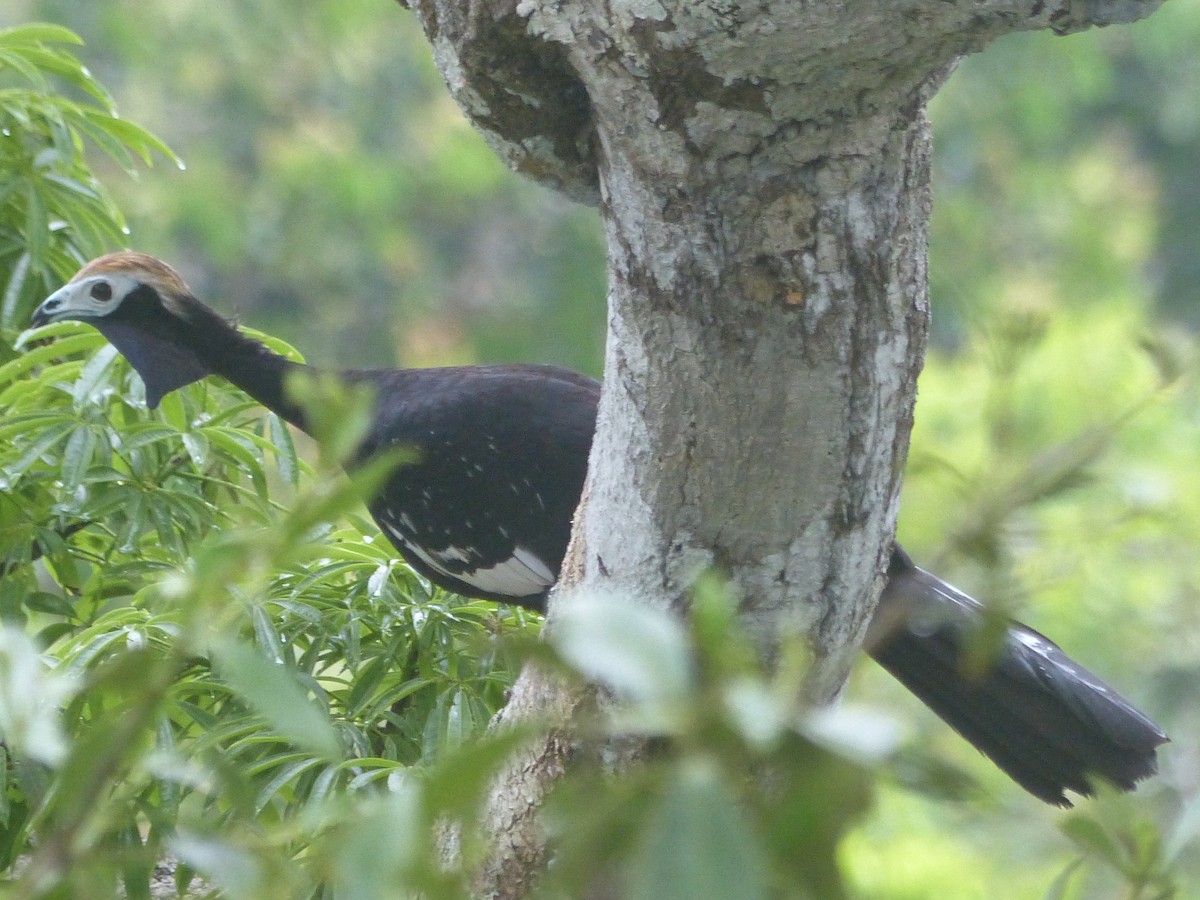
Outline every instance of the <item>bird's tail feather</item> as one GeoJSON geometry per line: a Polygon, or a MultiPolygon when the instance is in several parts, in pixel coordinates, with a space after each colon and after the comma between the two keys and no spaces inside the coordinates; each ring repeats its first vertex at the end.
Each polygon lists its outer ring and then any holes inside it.
{"type": "Polygon", "coordinates": [[[1092,794],[1096,778],[1126,791],[1156,771],[1156,748],[1168,739],[1158,726],[1088,670],[1072,661],[1059,647],[1039,633],[1013,622],[995,648],[992,660],[976,675],[965,666],[973,633],[984,623],[984,612],[977,602],[917,566],[896,546],[889,571],[889,580],[868,638],[868,652],[916,696],[1030,793],[1052,804],[1070,805],[1064,791],[1092,794]]]}

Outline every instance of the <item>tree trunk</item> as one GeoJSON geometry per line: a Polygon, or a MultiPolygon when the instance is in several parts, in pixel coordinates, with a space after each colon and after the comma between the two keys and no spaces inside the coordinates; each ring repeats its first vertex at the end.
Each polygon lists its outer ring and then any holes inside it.
{"type": "MultiPolygon", "coordinates": [[[[1050,27],[1061,33],[1146,16],[1160,0],[1026,2],[918,0],[814,3],[772,0],[756,5],[649,0],[613,4],[589,0],[417,0],[415,5],[450,89],[490,142],[514,167],[581,200],[598,202],[607,236],[610,310],[604,386],[587,490],[557,602],[574,590],[601,589],[685,610],[689,584],[712,567],[731,579],[746,625],[767,655],[785,634],[805,634],[815,653],[809,693],[818,702],[836,697],[874,605],[890,545],[927,327],[926,259],[930,149],[924,106],[960,56],[1009,31],[1050,27]]],[[[478,885],[483,895],[522,897],[545,859],[535,820],[543,789],[562,769],[571,748],[561,733],[534,748],[496,788],[489,819],[499,850],[478,885]]],[[[539,675],[520,681],[509,717],[551,706],[568,720],[577,703],[539,675]]]]}

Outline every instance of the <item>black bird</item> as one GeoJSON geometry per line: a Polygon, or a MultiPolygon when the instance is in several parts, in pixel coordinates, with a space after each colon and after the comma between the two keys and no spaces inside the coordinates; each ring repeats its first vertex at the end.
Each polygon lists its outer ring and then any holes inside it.
{"type": "MultiPolygon", "coordinates": [[[[542,610],[566,552],[573,512],[581,494],[596,417],[600,384],[580,374],[552,366],[498,365],[425,369],[357,370],[340,373],[348,382],[366,382],[376,390],[376,418],[356,456],[361,461],[382,448],[397,445],[417,450],[417,460],[398,468],[368,505],[373,518],[413,568],[437,585],[458,593],[542,610]]],[[[894,544],[885,588],[866,644],[869,653],[926,704],[1028,791],[1047,802],[1069,806],[1064,791],[1092,794],[1093,777],[1127,791],[1156,771],[1156,747],[1168,740],[1158,726],[1045,637],[1015,622],[1009,626],[987,671],[974,677],[964,670],[972,636],[985,617],[981,605],[916,565],[894,544]]],[[[73,318],[93,325],[125,356],[145,381],[147,405],[154,408],[166,393],[211,374],[223,376],[296,427],[306,429],[304,413],[285,396],[284,379],[289,371],[307,368],[273,353],[196,299],[181,278],[166,264],[146,254],[123,252],[96,258],[36,310],[32,325],[73,318]]]]}

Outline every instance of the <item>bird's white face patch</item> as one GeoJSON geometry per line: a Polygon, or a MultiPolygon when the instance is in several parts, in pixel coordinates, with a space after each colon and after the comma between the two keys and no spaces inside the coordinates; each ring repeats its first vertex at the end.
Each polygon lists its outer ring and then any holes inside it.
{"type": "Polygon", "coordinates": [[[106,317],[119,308],[123,300],[140,285],[139,280],[131,275],[123,272],[109,272],[82,277],[69,283],[51,295],[40,307],[40,312],[50,321],[67,318],[94,319],[106,317]]]}

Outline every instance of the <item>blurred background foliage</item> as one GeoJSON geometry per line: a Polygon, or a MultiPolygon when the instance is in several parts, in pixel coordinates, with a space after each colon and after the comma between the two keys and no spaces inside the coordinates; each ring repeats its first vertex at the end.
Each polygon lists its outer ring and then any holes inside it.
{"type": "Polygon", "coordinates": [[[64,24],[85,38],[87,64],[118,98],[120,111],[175,146],[188,168],[134,181],[103,176],[126,215],[139,248],[176,263],[198,294],[304,349],[319,364],[412,365],[522,358],[567,364],[599,375],[603,336],[603,247],[594,214],[510,175],[463,120],[432,66],[428,46],[410,14],[387,0],[293,4],[253,0],[241,4],[19,1],[5,5],[14,21],[38,19],[64,24]]]}
{"type": "MultiPolygon", "coordinates": [[[[879,789],[875,806],[839,850],[852,890],[865,898],[1159,896],[1163,884],[1136,880],[1171,855],[1178,896],[1200,895],[1200,712],[1200,432],[1194,327],[1200,323],[1200,54],[1200,0],[1174,0],[1144,23],[1065,38],[1013,35],[963,63],[932,105],[936,144],[931,276],[935,336],[922,380],[900,534],[921,564],[1042,629],[1154,715],[1174,737],[1161,755],[1163,773],[1128,800],[1087,803],[1084,813],[1057,813],[1022,795],[877,670],[861,665],[851,693],[902,722],[906,748],[879,789]]],[[[324,0],[305,4],[36,0],[8,0],[0,27],[37,19],[68,26],[87,41],[77,52],[125,116],[162,138],[187,166],[158,165],[129,179],[125,160],[87,156],[131,230],[127,243],[177,264],[200,296],[330,365],[413,365],[510,360],[554,361],[599,375],[604,323],[603,249],[595,214],[505,172],[447,98],[413,17],[388,0],[324,0]]],[[[55,482],[67,456],[74,489],[88,474],[82,451],[103,454],[115,395],[94,416],[79,405],[53,446],[13,451],[29,492],[24,501],[68,523],[73,493],[55,482]]],[[[64,611],[40,588],[37,629],[69,659],[94,615],[113,614],[104,597],[64,611]]],[[[74,267],[61,255],[46,272],[5,294],[3,360],[12,358],[12,333],[52,276],[74,267]]],[[[312,583],[317,599],[350,589],[365,617],[381,560],[312,583]]],[[[440,669],[418,721],[461,723],[453,703],[435,700],[464,682],[440,669]]],[[[201,452],[180,416],[156,465],[201,452]]],[[[412,735],[381,753],[392,762],[412,760],[423,744],[412,735]]],[[[170,518],[202,527],[189,489],[170,518]]],[[[74,562],[63,569],[69,596],[88,589],[74,562]]],[[[485,667],[476,713],[499,696],[485,667]]],[[[0,283],[12,284],[17,257],[2,247],[0,283]]],[[[244,796],[268,790],[276,759],[244,796]]],[[[234,812],[255,805],[239,794],[224,801],[234,812]]],[[[84,532],[79,553],[95,554],[95,533],[84,532]]],[[[317,767],[291,773],[312,787],[317,767]]],[[[284,586],[310,577],[291,571],[284,586]]]]}

